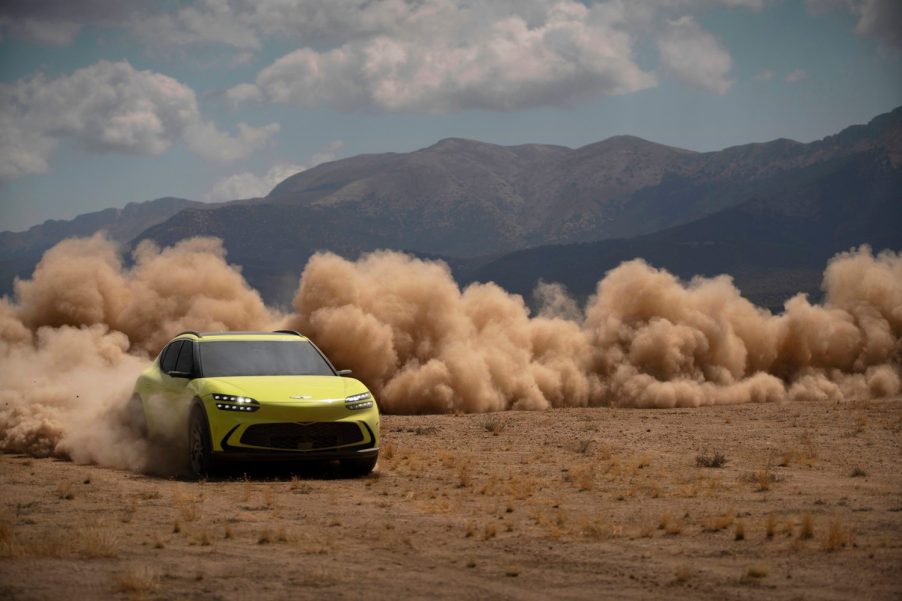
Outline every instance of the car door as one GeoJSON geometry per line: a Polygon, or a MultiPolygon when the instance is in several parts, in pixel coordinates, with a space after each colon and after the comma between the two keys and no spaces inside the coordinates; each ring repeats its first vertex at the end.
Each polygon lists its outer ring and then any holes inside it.
{"type": "Polygon", "coordinates": [[[175,340],[161,358],[161,365],[160,388],[162,405],[159,417],[159,427],[164,432],[169,430],[180,432],[188,411],[191,399],[191,392],[187,389],[192,377],[196,376],[195,363],[195,349],[194,342],[190,340],[175,340]]]}

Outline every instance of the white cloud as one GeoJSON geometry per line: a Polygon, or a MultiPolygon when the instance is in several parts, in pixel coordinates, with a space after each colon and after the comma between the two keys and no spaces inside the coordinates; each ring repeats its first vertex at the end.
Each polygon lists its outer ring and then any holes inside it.
{"type": "Polygon", "coordinates": [[[806,0],[807,7],[813,14],[820,14],[833,9],[842,8],[854,14],[858,19],[855,29],[856,34],[874,37],[887,46],[891,47],[902,48],[902,3],[898,0],[806,0]]]}
{"type": "Polygon", "coordinates": [[[189,148],[196,153],[209,160],[227,162],[246,157],[252,153],[268,145],[280,128],[278,124],[274,123],[255,128],[244,123],[237,124],[238,136],[234,137],[217,129],[213,123],[203,120],[198,120],[187,127],[184,133],[184,138],[189,148]]]}
{"type": "Polygon", "coordinates": [[[676,76],[692,86],[719,94],[725,94],[734,82],[728,77],[733,63],[729,53],[715,36],[701,27],[692,17],[685,16],[668,23],[663,34],[658,40],[658,48],[662,64],[676,76]]]}
{"type": "Polygon", "coordinates": [[[342,140],[335,140],[330,143],[327,148],[314,154],[306,164],[279,163],[270,168],[266,173],[260,175],[247,171],[234,174],[216,182],[206,196],[208,201],[220,201],[261,197],[266,195],[278,184],[290,176],[308,169],[320,164],[334,160],[344,144],[342,140]]]}
{"type": "Polygon", "coordinates": [[[59,140],[69,140],[88,151],[159,155],[183,137],[193,150],[209,159],[230,160],[241,157],[267,143],[279,128],[275,123],[257,128],[239,123],[237,138],[223,133],[200,115],[194,90],[170,77],[156,72],[135,69],[127,62],[101,61],[93,65],[53,79],[39,75],[0,85],[0,121],[4,134],[0,144],[0,177],[6,179],[47,171],[49,156],[59,140]]]}
{"type": "Polygon", "coordinates": [[[17,34],[27,39],[43,44],[57,46],[70,45],[81,28],[80,24],[69,21],[53,21],[30,19],[23,19],[18,25],[17,34]]]}
{"type": "Polygon", "coordinates": [[[774,71],[770,69],[765,69],[760,72],[753,77],[757,81],[768,81],[772,80],[775,75],[774,71]]]}
{"type": "Polygon", "coordinates": [[[796,68],[786,75],[784,79],[785,82],[791,84],[799,83],[808,79],[808,73],[804,70],[800,68],[796,68]]]}
{"type": "Polygon", "coordinates": [[[344,110],[371,108],[383,111],[440,112],[474,109],[506,110],[565,104],[583,96],[631,93],[655,85],[654,75],[642,70],[632,59],[633,37],[618,27],[620,12],[605,6],[589,8],[578,2],[565,0],[552,5],[517,12],[504,5],[457,6],[446,2],[426,2],[416,10],[410,9],[394,35],[380,35],[348,42],[323,52],[308,46],[287,54],[260,72],[256,80],[257,94],[245,84],[229,92],[230,99],[261,96],[272,101],[308,107],[329,106],[344,110]]]}
{"type": "Polygon", "coordinates": [[[855,31],[859,34],[876,37],[886,44],[898,48],[902,47],[902,3],[898,0],[865,0],[854,4],[854,9],[859,18],[855,31]]]}
{"type": "Polygon", "coordinates": [[[258,87],[253,84],[244,83],[235,86],[226,91],[225,96],[230,105],[237,108],[239,105],[262,101],[262,95],[258,87]]]}

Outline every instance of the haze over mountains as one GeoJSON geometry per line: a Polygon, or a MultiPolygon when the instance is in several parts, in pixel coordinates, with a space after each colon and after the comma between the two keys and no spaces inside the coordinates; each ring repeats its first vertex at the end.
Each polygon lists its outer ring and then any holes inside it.
{"type": "Polygon", "coordinates": [[[14,276],[27,276],[44,250],[65,237],[106,229],[115,240],[132,245],[145,238],[166,245],[196,234],[222,237],[232,262],[243,266],[245,276],[271,302],[286,302],[308,257],[319,249],[350,256],[382,247],[448,259],[460,282],[494,280],[512,291],[528,295],[539,279],[562,282],[578,295],[587,295],[604,272],[624,260],[640,256],[683,277],[730,273],[751,299],[775,308],[790,294],[800,290],[815,293],[824,261],[837,252],[865,242],[881,249],[902,247],[902,107],[809,145],[784,139],[702,153],[665,146],[630,136],[619,136],[577,149],[535,144],[508,147],[461,139],[447,139],[412,153],[362,155],[321,165],[283,180],[266,198],[209,205],[172,197],[84,215],[68,222],[50,221],[22,233],[0,232],[0,292],[10,292],[14,276]]]}

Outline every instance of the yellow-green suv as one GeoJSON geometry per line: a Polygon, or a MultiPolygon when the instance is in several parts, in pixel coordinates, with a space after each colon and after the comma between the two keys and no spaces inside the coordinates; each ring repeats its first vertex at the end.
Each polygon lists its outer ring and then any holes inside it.
{"type": "Polygon", "coordinates": [[[347,475],[365,475],[374,468],[378,455],[380,417],[375,399],[363,383],[350,377],[350,370],[337,371],[311,340],[291,330],[268,333],[242,332],[201,333],[184,331],[169,342],[154,361],[137,379],[132,399],[131,416],[138,429],[153,439],[187,427],[188,456],[193,474],[203,477],[225,460],[257,460],[322,461],[337,460],[347,475]]]}

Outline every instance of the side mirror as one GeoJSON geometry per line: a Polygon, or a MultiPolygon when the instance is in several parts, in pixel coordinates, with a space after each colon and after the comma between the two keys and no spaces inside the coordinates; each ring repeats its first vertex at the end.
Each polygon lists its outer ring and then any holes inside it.
{"type": "Polygon", "coordinates": [[[348,369],[337,370],[337,375],[342,377],[349,376],[352,374],[352,370],[348,369]]]}
{"type": "Polygon", "coordinates": [[[185,372],[173,370],[166,374],[173,378],[191,378],[192,374],[189,372],[185,372]]]}

